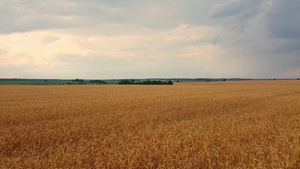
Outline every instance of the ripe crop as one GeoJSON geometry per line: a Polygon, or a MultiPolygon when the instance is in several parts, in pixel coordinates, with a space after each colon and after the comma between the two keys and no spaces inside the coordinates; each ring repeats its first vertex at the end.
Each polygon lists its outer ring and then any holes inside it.
{"type": "Polygon", "coordinates": [[[32,86],[0,86],[0,168],[300,168],[300,83],[296,81],[248,81],[243,82],[176,83],[172,86],[107,85],[88,85],[78,86],[74,85],[32,86]]]}

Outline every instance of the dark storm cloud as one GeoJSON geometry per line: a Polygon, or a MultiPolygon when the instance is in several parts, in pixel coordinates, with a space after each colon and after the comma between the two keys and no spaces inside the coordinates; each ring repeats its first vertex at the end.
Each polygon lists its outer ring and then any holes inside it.
{"type": "Polygon", "coordinates": [[[298,0],[290,0],[286,1],[274,1],[273,5],[269,13],[266,15],[267,25],[273,37],[278,38],[300,38],[300,11],[299,9],[300,5],[300,1],[298,0]]]}
{"type": "Polygon", "coordinates": [[[209,24],[221,26],[229,31],[244,31],[247,27],[249,23],[248,22],[254,17],[258,15],[262,12],[260,8],[262,4],[262,0],[245,0],[243,1],[224,1],[221,3],[214,3],[210,9],[207,22],[209,24]]]}
{"type": "Polygon", "coordinates": [[[270,9],[265,17],[268,29],[271,37],[275,43],[281,42],[280,46],[273,50],[272,53],[276,53],[295,52],[287,55],[297,55],[293,62],[300,66],[300,54],[299,56],[300,48],[300,12],[299,7],[300,5],[300,1],[296,0],[290,0],[288,1],[274,1],[270,9]]]}

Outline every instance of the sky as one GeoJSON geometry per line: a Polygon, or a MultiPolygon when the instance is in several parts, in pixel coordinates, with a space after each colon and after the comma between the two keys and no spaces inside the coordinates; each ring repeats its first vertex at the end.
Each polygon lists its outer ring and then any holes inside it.
{"type": "Polygon", "coordinates": [[[0,78],[66,78],[101,79],[124,78],[262,78],[300,78],[300,17],[300,0],[157,0],[53,0],[49,1],[31,0],[0,0],[0,78]]]}

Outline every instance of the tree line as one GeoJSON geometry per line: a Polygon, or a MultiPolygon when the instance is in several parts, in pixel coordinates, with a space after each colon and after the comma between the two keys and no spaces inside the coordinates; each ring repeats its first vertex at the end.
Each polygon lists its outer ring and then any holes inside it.
{"type": "Polygon", "coordinates": [[[121,84],[131,84],[146,85],[173,85],[173,82],[171,80],[167,81],[156,80],[152,80],[138,81],[134,81],[133,79],[131,80],[122,80],[118,83],[121,84]]]}

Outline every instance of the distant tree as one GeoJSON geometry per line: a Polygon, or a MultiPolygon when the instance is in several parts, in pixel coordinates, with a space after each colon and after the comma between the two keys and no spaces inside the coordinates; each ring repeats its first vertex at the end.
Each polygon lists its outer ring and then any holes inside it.
{"type": "Polygon", "coordinates": [[[123,80],[118,83],[120,84],[135,84],[150,85],[173,85],[173,82],[171,81],[164,81],[156,80],[158,81],[154,80],[147,80],[140,82],[134,82],[134,80],[123,80]]]}
{"type": "Polygon", "coordinates": [[[93,83],[100,84],[107,84],[107,82],[102,80],[92,80],[89,82],[93,83]]]}
{"type": "Polygon", "coordinates": [[[74,82],[80,82],[81,83],[85,81],[82,79],[77,78],[77,79],[71,81],[74,82]]]}
{"type": "Polygon", "coordinates": [[[133,84],[132,81],[133,80],[122,80],[118,83],[121,84],[133,84]]]}

